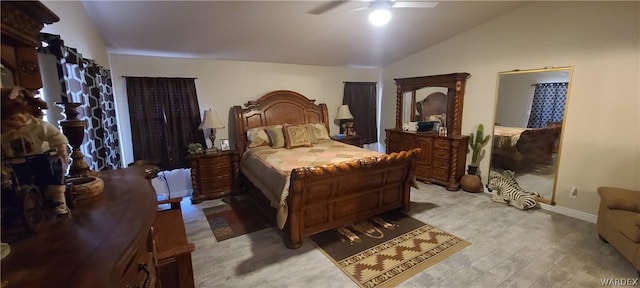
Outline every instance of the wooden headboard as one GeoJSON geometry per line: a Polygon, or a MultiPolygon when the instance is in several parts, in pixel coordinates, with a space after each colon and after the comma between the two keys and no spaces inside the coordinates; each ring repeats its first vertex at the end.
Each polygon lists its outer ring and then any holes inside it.
{"type": "Polygon", "coordinates": [[[277,90],[266,94],[255,101],[250,101],[244,104],[244,108],[237,106],[233,106],[233,114],[236,125],[237,148],[241,156],[244,152],[247,144],[246,132],[251,128],[281,124],[292,124],[323,123],[329,132],[328,110],[326,104],[315,104],[315,100],[311,100],[299,93],[287,90],[277,90]]]}

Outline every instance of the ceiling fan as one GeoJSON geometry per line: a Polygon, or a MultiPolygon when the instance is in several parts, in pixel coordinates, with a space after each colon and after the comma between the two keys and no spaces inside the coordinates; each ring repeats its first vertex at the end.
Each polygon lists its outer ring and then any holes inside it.
{"type": "Polygon", "coordinates": [[[329,13],[349,12],[366,9],[376,10],[379,9],[402,8],[433,8],[437,6],[438,2],[422,1],[418,0],[408,1],[399,0],[395,1],[391,0],[379,0],[357,1],[329,1],[308,12],[311,14],[318,15],[329,13]],[[351,8],[347,10],[343,10],[337,9],[341,6],[350,6],[351,8]],[[344,5],[353,3],[359,7],[353,7],[353,5],[344,5]]]}
{"type": "Polygon", "coordinates": [[[390,0],[374,0],[370,1],[330,1],[308,12],[311,14],[318,15],[328,13],[351,12],[366,9],[370,9],[369,19],[372,24],[376,26],[381,26],[387,23],[391,18],[391,8],[433,8],[437,6],[438,2],[416,1],[404,1],[400,0],[396,1],[390,0]],[[349,9],[343,10],[337,9],[341,6],[345,6],[352,3],[354,3],[361,7],[353,7],[351,4],[349,9]]]}

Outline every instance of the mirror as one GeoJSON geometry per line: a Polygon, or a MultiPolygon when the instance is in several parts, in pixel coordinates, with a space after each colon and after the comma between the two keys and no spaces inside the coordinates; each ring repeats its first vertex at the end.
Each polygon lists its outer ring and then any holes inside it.
{"type": "Polygon", "coordinates": [[[462,107],[465,83],[469,75],[468,73],[455,73],[450,74],[394,79],[397,87],[396,120],[396,129],[402,129],[407,127],[411,130],[415,130],[415,124],[411,122],[428,121],[440,121],[442,126],[446,127],[448,135],[460,135],[462,115],[462,107]]]}
{"type": "MultiPolygon", "coordinates": [[[[447,97],[448,89],[443,87],[427,87],[414,91],[403,93],[403,123],[426,121],[440,121],[441,125],[446,124],[447,97]]],[[[415,131],[415,126],[411,128],[415,131]]]]}
{"type": "Polygon", "coordinates": [[[518,70],[498,73],[498,90],[491,156],[490,173],[501,173],[505,170],[512,170],[518,183],[525,191],[538,192],[541,196],[539,202],[554,205],[558,161],[561,149],[561,137],[566,115],[572,69],[571,67],[530,70],[518,70]]]}

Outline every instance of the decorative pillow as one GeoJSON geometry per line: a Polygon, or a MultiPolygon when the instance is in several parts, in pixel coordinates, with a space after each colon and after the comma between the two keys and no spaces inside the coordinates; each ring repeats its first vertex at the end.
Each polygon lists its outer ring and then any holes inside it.
{"type": "Polygon", "coordinates": [[[311,126],[313,131],[314,136],[317,140],[321,140],[330,139],[329,133],[328,133],[327,129],[323,123],[311,123],[306,125],[311,126]]]}
{"type": "Polygon", "coordinates": [[[263,127],[257,127],[251,129],[247,131],[248,147],[250,148],[254,148],[262,146],[268,146],[270,145],[269,140],[269,138],[263,127]]]}
{"type": "Polygon", "coordinates": [[[308,131],[306,125],[293,126],[285,125],[283,129],[285,138],[285,145],[287,149],[297,147],[308,146],[312,146],[308,136],[308,131]]]}
{"type": "Polygon", "coordinates": [[[313,144],[319,143],[319,141],[315,136],[315,134],[314,129],[315,129],[312,125],[308,124],[306,125],[307,131],[307,132],[310,142],[313,144]]]}
{"type": "Polygon", "coordinates": [[[271,147],[274,148],[281,148],[285,147],[285,138],[283,133],[283,129],[281,125],[274,125],[276,126],[271,126],[266,128],[266,131],[268,135],[271,142],[271,147]]]}

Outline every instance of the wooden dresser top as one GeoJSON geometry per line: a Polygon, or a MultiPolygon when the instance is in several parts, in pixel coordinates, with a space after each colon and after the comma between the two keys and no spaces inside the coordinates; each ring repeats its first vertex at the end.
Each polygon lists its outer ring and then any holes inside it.
{"type": "Polygon", "coordinates": [[[3,287],[118,287],[123,267],[129,264],[124,260],[131,258],[141,241],[147,241],[156,213],[157,206],[155,193],[149,180],[144,177],[147,166],[133,166],[123,169],[106,171],[98,173],[105,183],[103,193],[93,198],[78,201],[70,216],[58,219],[43,231],[11,244],[11,252],[1,263],[3,287]]]}

